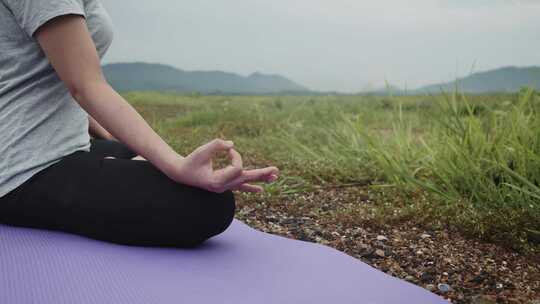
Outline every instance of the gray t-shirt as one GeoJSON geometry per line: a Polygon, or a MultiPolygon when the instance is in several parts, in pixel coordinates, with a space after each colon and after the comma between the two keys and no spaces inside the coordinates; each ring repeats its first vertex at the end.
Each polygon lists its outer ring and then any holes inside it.
{"type": "Polygon", "coordinates": [[[84,17],[99,54],[102,58],[112,40],[112,25],[110,19],[99,0],[0,0],[0,198],[23,183],[36,173],[59,161],[65,156],[77,151],[89,151],[88,115],[73,98],[64,84],[60,79],[43,52],[34,35],[35,31],[46,22],[61,15],[74,14],[84,17]]]}

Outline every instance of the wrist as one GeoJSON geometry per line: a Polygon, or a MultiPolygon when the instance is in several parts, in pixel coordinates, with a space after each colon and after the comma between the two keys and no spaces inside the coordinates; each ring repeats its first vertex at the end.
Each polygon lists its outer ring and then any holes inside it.
{"type": "Polygon", "coordinates": [[[159,170],[172,179],[176,179],[180,175],[179,172],[183,166],[183,164],[185,161],[183,157],[171,149],[169,152],[164,154],[164,155],[154,162],[150,160],[159,170]]]}

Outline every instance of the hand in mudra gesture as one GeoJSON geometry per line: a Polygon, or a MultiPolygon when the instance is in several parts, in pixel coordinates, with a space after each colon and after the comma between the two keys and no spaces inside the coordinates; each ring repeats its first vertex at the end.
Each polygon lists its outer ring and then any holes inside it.
{"type": "Polygon", "coordinates": [[[213,192],[220,193],[229,190],[237,190],[245,192],[262,192],[263,188],[261,186],[250,184],[254,182],[270,182],[274,181],[278,178],[279,172],[278,168],[274,167],[270,167],[248,170],[244,170],[241,155],[234,148],[233,142],[216,139],[208,143],[199,147],[186,157],[177,159],[177,162],[169,176],[177,182],[204,189],[213,192]],[[218,169],[213,168],[213,158],[220,152],[227,152],[231,162],[227,167],[218,169]]]}

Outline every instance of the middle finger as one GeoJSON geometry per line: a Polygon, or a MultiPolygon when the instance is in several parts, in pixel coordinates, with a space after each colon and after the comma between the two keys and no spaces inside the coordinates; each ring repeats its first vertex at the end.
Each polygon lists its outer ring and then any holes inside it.
{"type": "Polygon", "coordinates": [[[267,167],[267,168],[248,170],[244,170],[241,175],[236,178],[225,186],[227,189],[231,189],[243,184],[251,182],[270,182],[276,179],[279,174],[279,170],[275,167],[267,167]]]}

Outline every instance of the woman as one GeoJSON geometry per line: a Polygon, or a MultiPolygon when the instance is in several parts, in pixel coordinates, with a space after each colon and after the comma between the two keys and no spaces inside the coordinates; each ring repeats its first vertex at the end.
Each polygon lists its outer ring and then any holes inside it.
{"type": "Polygon", "coordinates": [[[155,133],[132,107],[108,85],[102,74],[99,61],[111,43],[112,35],[111,22],[99,0],[0,0],[0,222],[13,225],[59,230],[84,235],[92,238],[129,245],[186,247],[196,245],[224,231],[231,223],[235,209],[233,190],[259,193],[263,188],[249,183],[256,182],[270,182],[278,179],[278,169],[274,167],[250,170],[243,170],[241,155],[235,150],[232,142],[216,139],[198,148],[186,157],[180,156],[155,133]],[[217,170],[212,169],[212,157],[218,152],[227,152],[231,160],[230,166],[217,170]],[[109,132],[120,142],[93,141],[91,146],[88,132],[89,118],[92,133],[109,132]],[[136,154],[149,161],[129,159],[136,154]]]}

